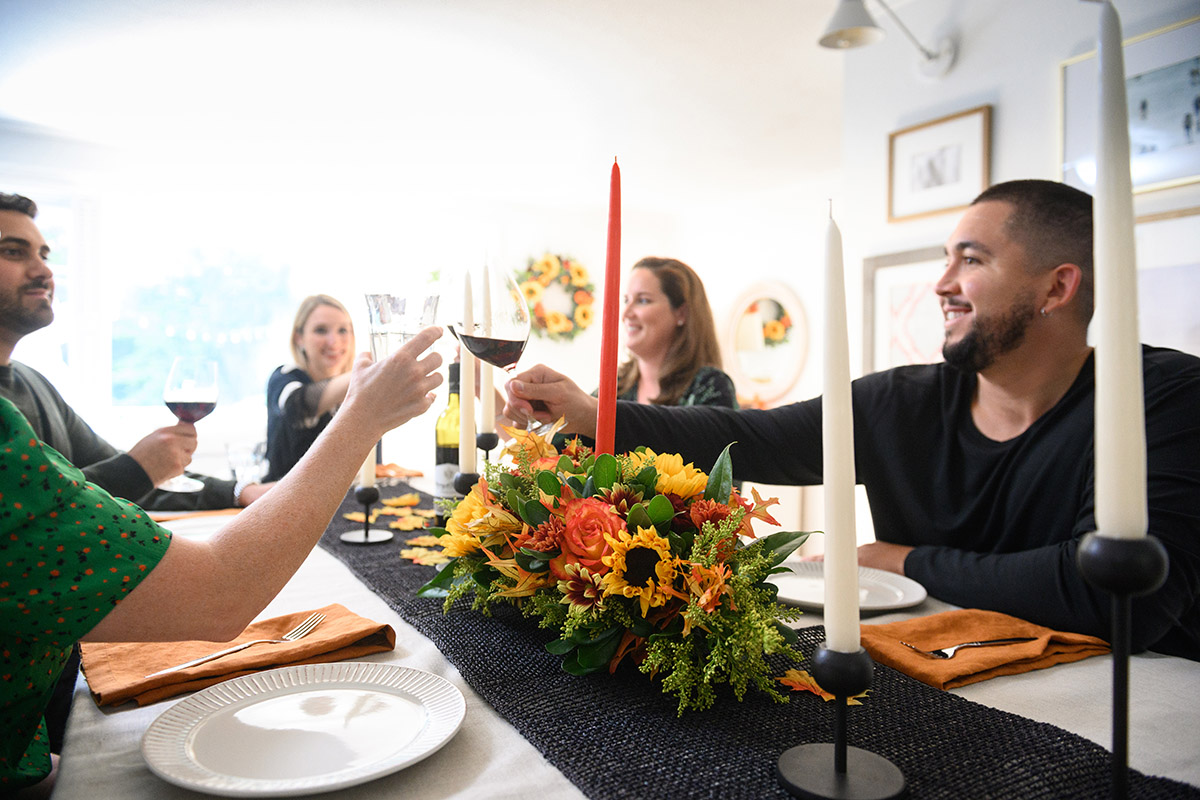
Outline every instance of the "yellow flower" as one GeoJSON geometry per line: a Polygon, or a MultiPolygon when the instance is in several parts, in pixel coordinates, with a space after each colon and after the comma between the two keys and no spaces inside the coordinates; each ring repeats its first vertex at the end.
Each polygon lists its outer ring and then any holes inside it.
{"type": "Polygon", "coordinates": [[[477,552],[482,544],[490,545],[503,541],[505,533],[521,531],[522,523],[513,514],[494,502],[489,494],[486,481],[480,480],[457,506],[446,525],[447,534],[439,540],[448,556],[456,557],[477,552]]]}
{"type": "Polygon", "coordinates": [[[565,424],[565,418],[560,418],[546,431],[540,435],[517,427],[502,426],[503,431],[509,436],[510,440],[503,450],[503,454],[507,454],[515,460],[520,453],[527,453],[531,464],[539,459],[558,455],[558,451],[551,442],[553,437],[565,424]]]}
{"type": "Polygon", "coordinates": [[[520,284],[520,289],[527,303],[532,305],[541,301],[543,294],[543,286],[536,281],[525,281],[520,284]]]}
{"type": "Polygon", "coordinates": [[[565,263],[570,273],[570,281],[573,286],[580,287],[584,287],[588,285],[589,281],[589,276],[587,271],[582,265],[572,260],[565,263]]]}
{"type": "Polygon", "coordinates": [[[543,285],[548,285],[559,273],[561,269],[561,263],[558,257],[552,254],[547,253],[530,267],[539,276],[538,280],[543,285]]]}
{"type": "Polygon", "coordinates": [[[657,454],[648,447],[642,457],[641,466],[651,460],[658,474],[655,490],[661,494],[673,493],[685,500],[704,492],[709,477],[690,463],[684,464],[679,454],[657,454]]]}
{"type": "Polygon", "coordinates": [[[763,323],[763,334],[765,339],[769,341],[782,341],[786,332],[785,326],[778,320],[769,320],[763,323]]]}
{"type": "Polygon", "coordinates": [[[554,333],[564,333],[569,331],[573,328],[573,323],[570,318],[560,311],[551,311],[547,314],[546,323],[546,327],[549,332],[554,333]]]}
{"type": "Polygon", "coordinates": [[[593,307],[590,305],[579,305],[574,312],[574,320],[576,325],[581,329],[587,329],[591,324],[594,317],[593,307]]]}
{"type": "Polygon", "coordinates": [[[653,527],[648,529],[639,526],[637,534],[632,536],[627,532],[620,532],[617,538],[605,537],[612,549],[612,553],[603,557],[602,562],[611,569],[604,577],[602,584],[605,596],[618,595],[639,599],[641,613],[644,618],[651,607],[659,607],[665,604],[671,593],[671,587],[676,575],[676,560],[671,556],[668,541],[659,536],[653,527]]]}

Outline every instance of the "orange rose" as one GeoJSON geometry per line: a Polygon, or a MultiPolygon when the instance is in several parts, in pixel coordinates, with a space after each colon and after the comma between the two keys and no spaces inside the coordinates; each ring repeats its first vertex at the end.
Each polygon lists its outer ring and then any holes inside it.
{"type": "Polygon", "coordinates": [[[605,539],[606,535],[616,539],[619,533],[625,530],[625,522],[611,506],[595,498],[569,500],[564,510],[564,530],[561,541],[562,553],[550,562],[551,572],[560,580],[571,580],[565,568],[567,564],[575,564],[585,567],[594,575],[603,575],[611,569],[600,560],[611,553],[611,547],[605,539]]]}

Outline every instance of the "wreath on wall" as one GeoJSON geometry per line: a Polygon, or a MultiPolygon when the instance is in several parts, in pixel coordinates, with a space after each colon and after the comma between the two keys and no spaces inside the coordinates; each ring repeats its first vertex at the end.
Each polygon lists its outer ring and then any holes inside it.
{"type": "Polygon", "coordinates": [[[594,320],[595,287],[586,268],[570,256],[547,253],[538,258],[530,258],[526,269],[517,272],[516,281],[530,309],[532,330],[538,336],[553,340],[570,341],[580,332],[589,328],[594,320]]]}

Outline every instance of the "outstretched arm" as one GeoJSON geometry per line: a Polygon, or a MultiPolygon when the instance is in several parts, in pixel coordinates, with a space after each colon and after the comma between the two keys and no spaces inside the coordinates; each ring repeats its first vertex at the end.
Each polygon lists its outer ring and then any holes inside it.
{"type": "Polygon", "coordinates": [[[344,406],[302,460],[276,486],[206,542],[175,537],[156,568],[84,638],[95,641],[202,639],[225,641],[237,635],[281,589],[319,539],[365,457],[383,433],[426,411],[434,401],[431,392],[443,379],[435,372],[442,360],[437,353],[422,354],[442,334],[439,328],[429,328],[417,335],[394,355],[376,364],[367,354],[359,355],[344,406]]]}

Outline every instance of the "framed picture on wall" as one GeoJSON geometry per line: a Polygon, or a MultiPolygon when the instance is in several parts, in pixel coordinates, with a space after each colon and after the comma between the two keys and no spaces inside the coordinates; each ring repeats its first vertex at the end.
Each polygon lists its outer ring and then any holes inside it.
{"type": "Polygon", "coordinates": [[[1195,299],[1200,295],[1200,206],[1179,211],[1138,218],[1135,228],[1135,237],[1138,268],[1138,297],[1139,329],[1141,341],[1152,345],[1172,348],[1200,356],[1200,319],[1195,312],[1195,299]]]}
{"type": "Polygon", "coordinates": [[[942,361],[941,350],[944,335],[942,312],[933,288],[944,270],[945,254],[941,246],[930,247],[871,257],[864,259],[864,336],[863,340],[864,374],[906,364],[942,361]]]}
{"type": "MultiPolygon", "coordinates": [[[[1200,16],[1124,41],[1124,57],[1131,151],[1131,169],[1134,192],[1146,192],[1200,181],[1200,16]]],[[[1063,182],[1093,193],[1096,175],[1095,146],[1098,127],[1098,60],[1095,51],[1062,62],[1060,72],[1060,115],[1061,119],[1060,170],[1063,182]]]]}
{"type": "Polygon", "coordinates": [[[984,105],[895,131],[889,135],[888,204],[888,221],[896,221],[961,210],[990,183],[990,149],[991,105],[984,105]]]}

